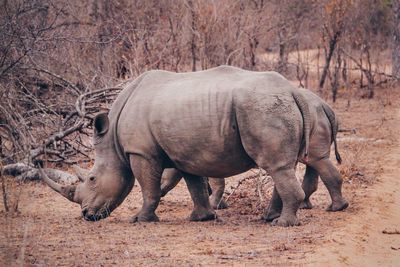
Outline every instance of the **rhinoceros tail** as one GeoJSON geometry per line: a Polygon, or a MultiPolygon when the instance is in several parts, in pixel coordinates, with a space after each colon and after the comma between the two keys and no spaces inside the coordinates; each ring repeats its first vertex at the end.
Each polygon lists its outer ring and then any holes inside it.
{"type": "Polygon", "coordinates": [[[292,94],[294,99],[296,103],[299,108],[303,118],[303,134],[305,146],[305,158],[307,159],[309,148],[309,142],[311,127],[311,117],[308,104],[306,100],[303,95],[299,92],[294,91],[292,94]]]}
{"type": "Polygon", "coordinates": [[[334,143],[335,155],[337,161],[340,165],[342,163],[342,159],[338,150],[337,140],[336,138],[338,130],[338,121],[336,118],[335,114],[331,108],[330,107],[330,106],[325,103],[322,106],[325,113],[331,125],[332,142],[334,143]]]}

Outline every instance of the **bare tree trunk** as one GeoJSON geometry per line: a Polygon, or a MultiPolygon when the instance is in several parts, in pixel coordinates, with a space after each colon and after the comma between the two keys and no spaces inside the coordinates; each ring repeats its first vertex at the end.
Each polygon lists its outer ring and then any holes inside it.
{"type": "Polygon", "coordinates": [[[318,45],[317,61],[317,79],[319,82],[320,78],[320,46],[318,45]]]}
{"type": "Polygon", "coordinates": [[[279,32],[279,57],[278,68],[278,72],[282,73],[286,73],[287,71],[287,58],[286,43],[285,34],[282,29],[282,31],[279,32]]]}
{"type": "Polygon", "coordinates": [[[3,202],[4,207],[6,212],[10,211],[9,210],[7,195],[7,193],[5,185],[5,181],[4,177],[1,172],[0,170],[0,175],[2,182],[1,180],[2,184],[2,188],[3,202]]]}
{"type": "Polygon", "coordinates": [[[256,52],[255,52],[259,43],[259,42],[256,36],[253,36],[250,40],[250,46],[251,62],[251,69],[254,70],[256,65],[256,52]]]}
{"type": "Polygon", "coordinates": [[[307,62],[305,63],[304,64],[304,59],[301,58],[300,49],[299,50],[299,45],[297,42],[295,46],[296,48],[297,55],[296,72],[296,76],[299,82],[299,86],[303,88],[307,88],[308,86],[308,74],[309,70],[308,61],[308,52],[307,52],[305,61],[307,62]],[[303,83],[303,79],[305,83],[304,85],[303,83]]]}
{"type": "Polygon", "coordinates": [[[197,47],[196,42],[197,26],[195,9],[194,5],[193,0],[188,0],[188,2],[187,2],[190,9],[191,27],[191,48],[192,66],[192,70],[193,72],[196,71],[196,63],[197,65],[196,53],[197,47]]]}
{"type": "Polygon", "coordinates": [[[3,142],[1,134],[0,135],[0,158],[1,158],[5,157],[3,155],[3,142]]]}
{"type": "Polygon", "coordinates": [[[99,25],[98,34],[98,38],[99,46],[100,46],[98,58],[99,62],[99,66],[98,66],[100,71],[103,72],[105,71],[106,60],[105,56],[106,50],[106,45],[102,42],[105,42],[110,34],[109,31],[110,30],[108,26],[107,25],[107,20],[109,19],[110,13],[109,7],[110,5],[107,0],[102,2],[100,2],[100,13],[98,14],[99,18],[97,22],[99,25]]]}
{"type": "Polygon", "coordinates": [[[374,93],[375,81],[374,73],[372,67],[371,59],[370,48],[367,44],[365,46],[361,52],[359,61],[350,55],[352,54],[347,53],[342,50],[346,56],[350,59],[356,64],[360,71],[360,88],[364,88],[363,81],[363,77],[365,76],[367,80],[368,84],[367,85],[367,91],[365,95],[364,96],[370,99],[374,97],[374,93]],[[363,66],[363,57],[364,53],[366,57],[366,67],[363,66]]]}
{"type": "Polygon", "coordinates": [[[394,41],[392,53],[392,75],[400,79],[400,0],[394,0],[392,6],[394,17],[393,37],[394,41]]]}
{"type": "Polygon", "coordinates": [[[336,101],[338,89],[339,87],[339,75],[342,64],[342,61],[340,52],[338,52],[337,55],[336,64],[335,64],[333,76],[331,82],[332,98],[334,103],[336,101]]]}
{"type": "Polygon", "coordinates": [[[373,73],[372,68],[370,53],[368,45],[365,50],[367,57],[367,69],[364,71],[368,81],[367,94],[368,99],[369,99],[373,98],[374,94],[374,88],[375,82],[373,73]]]}
{"type": "Polygon", "coordinates": [[[323,69],[322,75],[320,80],[319,83],[319,91],[322,91],[322,89],[324,85],[329,68],[332,57],[338,42],[341,34],[341,33],[340,29],[338,32],[337,30],[331,39],[330,38],[328,52],[326,56],[325,65],[323,69]]]}
{"type": "MultiPolygon", "coordinates": [[[[363,83],[364,77],[364,73],[362,69],[362,66],[360,69],[360,88],[363,88],[364,87],[363,83]]],[[[360,65],[363,66],[363,53],[361,53],[360,56],[360,65]]]]}

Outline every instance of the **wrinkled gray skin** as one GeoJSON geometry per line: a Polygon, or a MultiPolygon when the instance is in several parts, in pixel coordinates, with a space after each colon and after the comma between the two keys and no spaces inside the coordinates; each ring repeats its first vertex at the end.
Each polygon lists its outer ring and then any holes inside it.
{"type": "MultiPolygon", "coordinates": [[[[299,89],[308,103],[311,117],[311,130],[309,152],[307,160],[301,157],[297,160],[307,165],[302,185],[306,197],[299,208],[311,209],[312,205],[309,198],[317,190],[318,182],[318,177],[320,175],[330,194],[332,202],[327,209],[329,211],[339,211],[348,207],[348,202],[342,197],[341,190],[342,179],[339,173],[329,159],[331,143],[335,144],[335,153],[337,161],[341,164],[341,159],[337,149],[336,140],[336,136],[338,124],[334,113],[327,103],[309,90],[299,89]]],[[[210,199],[211,206],[215,209],[224,209],[228,205],[223,201],[223,196],[225,185],[224,179],[218,178],[209,178],[209,182],[212,189],[212,193],[210,199]]],[[[162,185],[162,194],[163,196],[175,186],[180,181],[181,177],[179,171],[174,169],[169,169],[163,174],[162,185]]],[[[273,195],[270,205],[264,214],[263,219],[269,221],[279,217],[282,207],[282,202],[275,187],[273,195]]]]}
{"type": "MultiPolygon", "coordinates": [[[[210,205],[208,197],[207,182],[201,177],[229,177],[243,172],[255,166],[265,169],[272,177],[283,205],[270,208],[281,215],[273,220],[273,225],[290,226],[299,224],[296,212],[306,196],[295,176],[294,169],[298,156],[307,154],[310,131],[310,117],[309,108],[303,96],[282,76],[274,72],[252,72],[228,66],[222,66],[208,70],[192,73],[174,73],[163,71],[151,71],[144,74],[129,84],[120,94],[114,103],[108,116],[103,113],[94,119],[94,146],[96,154],[94,167],[84,182],[76,186],[59,187],[48,184],[69,199],[80,204],[84,218],[88,220],[97,220],[107,217],[125,198],[132,188],[135,179],[139,181],[143,196],[143,205],[141,211],[133,217],[133,221],[158,221],[155,211],[161,198],[161,178],[164,168],[174,168],[180,171],[186,182],[194,204],[191,220],[207,220],[216,218],[215,212],[210,205]]],[[[337,188],[341,182],[330,178],[337,188]]],[[[324,163],[317,163],[312,167],[319,168],[324,163]]]]}

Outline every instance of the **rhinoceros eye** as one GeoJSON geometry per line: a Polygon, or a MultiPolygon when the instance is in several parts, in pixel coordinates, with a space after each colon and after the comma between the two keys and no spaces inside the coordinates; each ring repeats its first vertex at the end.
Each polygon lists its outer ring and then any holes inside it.
{"type": "Polygon", "coordinates": [[[89,180],[93,182],[94,180],[95,182],[95,177],[94,176],[90,176],[89,180]]]}

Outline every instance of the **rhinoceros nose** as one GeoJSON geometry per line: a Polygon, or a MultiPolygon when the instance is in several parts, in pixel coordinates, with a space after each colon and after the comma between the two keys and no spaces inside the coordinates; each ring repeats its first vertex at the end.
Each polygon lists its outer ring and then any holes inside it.
{"type": "MultiPolygon", "coordinates": [[[[99,217],[93,214],[89,214],[91,213],[87,210],[89,209],[83,209],[82,211],[82,215],[85,220],[88,221],[95,221],[99,220],[99,217]]],[[[101,220],[101,217],[100,218],[101,220]]]]}
{"type": "Polygon", "coordinates": [[[82,210],[82,216],[86,219],[87,218],[88,208],[87,210],[86,208],[82,210]]]}

